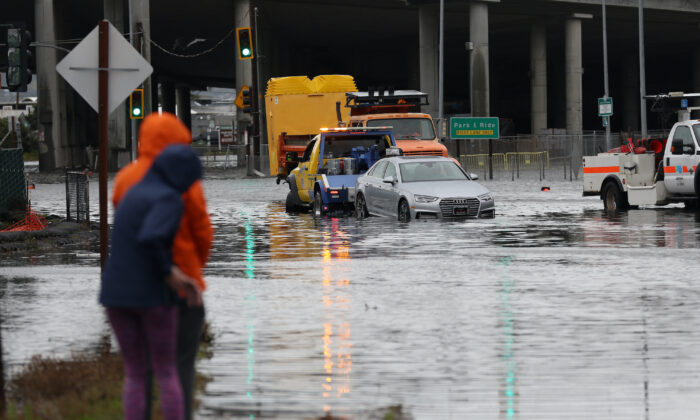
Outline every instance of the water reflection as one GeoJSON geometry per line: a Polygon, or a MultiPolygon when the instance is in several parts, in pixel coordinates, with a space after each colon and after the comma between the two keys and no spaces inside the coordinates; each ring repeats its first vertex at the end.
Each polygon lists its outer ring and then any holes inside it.
{"type": "MultiPolygon", "coordinates": [[[[211,261],[207,268],[207,317],[215,334],[212,358],[198,363],[198,369],[213,378],[202,395],[199,419],[308,419],[330,414],[351,419],[374,418],[375,409],[399,404],[414,420],[487,419],[638,419],[695,418],[700,409],[697,398],[700,326],[694,321],[700,301],[698,246],[699,216],[681,209],[641,209],[615,214],[603,213],[600,201],[581,197],[580,185],[551,183],[551,193],[523,183],[493,183],[488,186],[499,197],[497,219],[399,224],[391,218],[313,218],[310,214],[288,215],[283,210],[287,186],[276,187],[267,180],[207,180],[204,185],[217,231],[211,261]]],[[[104,334],[104,319],[96,303],[98,270],[96,253],[74,253],[71,248],[56,247],[32,254],[32,258],[2,258],[0,265],[0,308],[6,365],[15,366],[35,353],[60,355],[89,347],[104,334]]]]}
{"type": "MultiPolygon", "coordinates": [[[[247,370],[246,385],[245,383],[246,396],[253,406],[254,397],[253,395],[255,384],[254,385],[255,373],[255,327],[256,319],[255,315],[257,311],[256,304],[255,266],[255,235],[249,217],[247,217],[244,224],[245,230],[245,267],[246,283],[244,287],[247,291],[246,302],[243,313],[246,320],[247,342],[246,354],[247,370]]],[[[253,419],[256,413],[250,412],[248,418],[253,419]]]]}
{"type": "Polygon", "coordinates": [[[498,264],[502,279],[500,294],[501,305],[500,316],[504,338],[503,351],[504,373],[505,379],[501,385],[502,391],[500,398],[500,418],[505,419],[515,419],[518,411],[517,406],[517,362],[515,356],[515,322],[510,301],[515,282],[511,275],[507,271],[513,260],[513,256],[505,256],[498,259],[498,264]]]}
{"type": "Polygon", "coordinates": [[[347,276],[350,270],[344,260],[350,260],[350,245],[347,234],[341,227],[338,219],[332,218],[323,232],[322,255],[322,300],[324,311],[323,335],[322,341],[324,360],[323,366],[325,375],[321,385],[324,402],[323,411],[328,413],[334,410],[339,411],[343,410],[342,398],[351,391],[350,374],[352,370],[352,362],[351,351],[352,347],[351,332],[351,325],[346,319],[352,304],[352,297],[348,288],[350,282],[347,276]]]}

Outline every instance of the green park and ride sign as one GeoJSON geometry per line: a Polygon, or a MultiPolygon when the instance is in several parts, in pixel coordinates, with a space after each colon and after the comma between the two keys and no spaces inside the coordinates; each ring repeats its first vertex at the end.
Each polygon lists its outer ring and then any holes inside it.
{"type": "Polygon", "coordinates": [[[499,139],[499,119],[496,117],[454,117],[450,119],[450,139],[499,139]]]}

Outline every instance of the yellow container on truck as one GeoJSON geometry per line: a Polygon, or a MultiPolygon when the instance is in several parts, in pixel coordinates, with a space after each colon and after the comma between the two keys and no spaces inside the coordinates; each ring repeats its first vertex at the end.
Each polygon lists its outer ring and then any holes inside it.
{"type": "Polygon", "coordinates": [[[297,76],[273,78],[268,81],[265,102],[270,168],[270,175],[276,175],[287,172],[286,153],[301,154],[310,140],[319,133],[321,128],[334,127],[338,124],[338,116],[335,103],[340,103],[340,115],[343,122],[350,121],[350,109],[346,106],[345,93],[357,91],[354,79],[348,75],[321,75],[311,79],[305,76],[297,76]]]}

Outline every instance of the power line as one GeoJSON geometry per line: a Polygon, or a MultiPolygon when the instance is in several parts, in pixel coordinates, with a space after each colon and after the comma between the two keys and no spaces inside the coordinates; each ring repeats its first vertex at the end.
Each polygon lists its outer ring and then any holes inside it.
{"type": "Polygon", "coordinates": [[[153,45],[165,53],[176,57],[183,58],[194,58],[202,56],[211,52],[217,48],[236,31],[234,27],[233,29],[212,47],[199,53],[193,54],[179,54],[168,50],[161,46],[152,39],[150,41],[153,45]]]}

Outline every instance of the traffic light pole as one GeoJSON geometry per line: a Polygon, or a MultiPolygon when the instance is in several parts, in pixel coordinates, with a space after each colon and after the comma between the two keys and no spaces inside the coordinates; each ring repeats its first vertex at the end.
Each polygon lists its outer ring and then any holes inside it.
{"type": "Polygon", "coordinates": [[[252,109],[251,114],[253,122],[253,128],[251,158],[254,159],[253,164],[253,170],[258,169],[259,165],[260,125],[259,116],[260,112],[259,99],[259,54],[260,54],[257,43],[257,8],[251,0],[252,15],[253,17],[253,26],[252,30],[255,35],[255,43],[254,47],[256,51],[253,56],[253,66],[254,68],[252,74],[252,103],[251,105],[252,109]]]}

